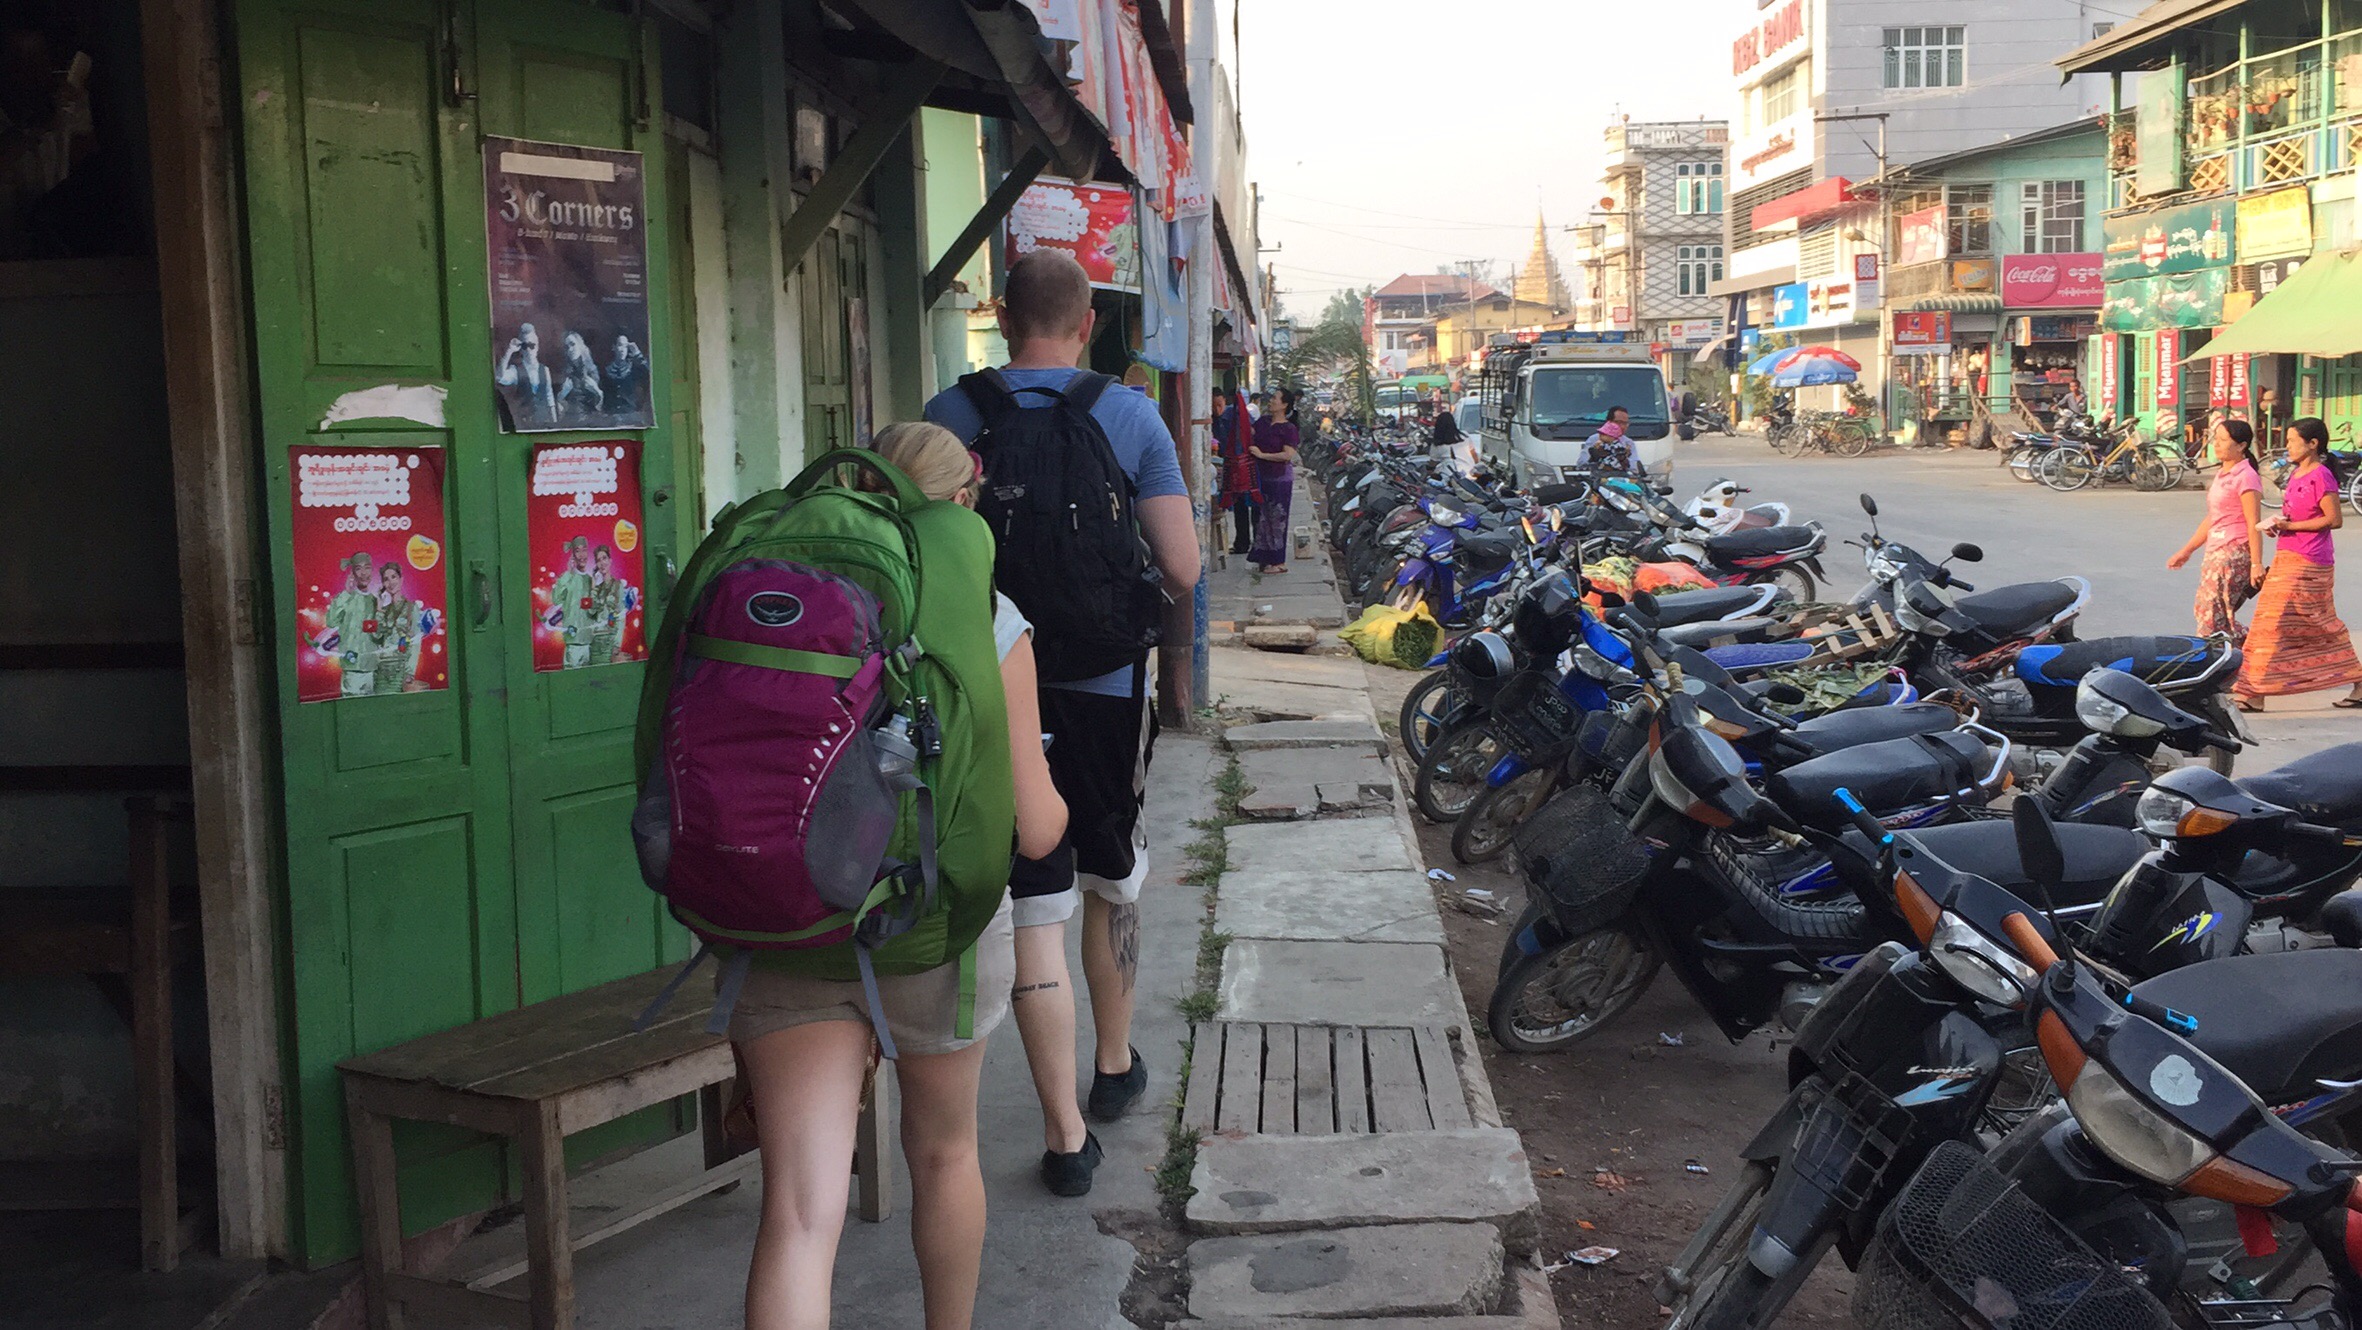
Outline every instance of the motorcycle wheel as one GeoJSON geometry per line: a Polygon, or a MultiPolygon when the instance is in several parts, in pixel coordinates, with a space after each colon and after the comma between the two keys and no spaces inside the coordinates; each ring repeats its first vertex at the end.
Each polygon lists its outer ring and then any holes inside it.
{"type": "Polygon", "coordinates": [[[1476,864],[1490,861],[1507,849],[1517,828],[1543,805],[1554,787],[1553,770],[1537,769],[1526,772],[1499,786],[1487,790],[1462,813],[1455,826],[1450,846],[1455,859],[1462,864],[1476,864]]]}
{"type": "Polygon", "coordinates": [[[1398,734],[1406,755],[1414,765],[1422,761],[1433,739],[1446,727],[1459,705],[1459,697],[1453,692],[1449,669],[1439,668],[1415,684],[1403,701],[1398,716],[1398,734]]]}
{"type": "Polygon", "coordinates": [[[1812,603],[1817,596],[1817,583],[1808,569],[1798,564],[1788,564],[1775,569],[1749,575],[1746,580],[1747,585],[1773,585],[1784,589],[1793,601],[1800,603],[1812,603]]]}
{"type": "Polygon", "coordinates": [[[2029,445],[2022,445],[2011,450],[2005,463],[2013,478],[2030,484],[2036,480],[2035,468],[2045,451],[2029,445]]]}
{"type": "Polygon", "coordinates": [[[1486,776],[1503,752],[1488,730],[1481,715],[1454,720],[1433,740],[1418,765],[1414,786],[1414,805],[1424,818],[1438,824],[1454,822],[1486,789],[1486,776]]]}
{"type": "MultiPolygon", "coordinates": [[[[2232,713],[2232,704],[2226,692],[2219,691],[2209,695],[2201,710],[2211,728],[2222,734],[2235,737],[2241,732],[2232,713]]],[[[2204,763],[2212,770],[2227,777],[2232,774],[2237,754],[2226,750],[2208,747],[2204,763]]]]}
{"type": "Polygon", "coordinates": [[[1633,927],[1613,926],[1582,933],[1538,955],[1518,955],[1499,977],[1487,1008],[1487,1027],[1497,1042],[1510,1051],[1527,1054],[1562,1051],[1627,1010],[1645,991],[1661,962],[1633,927]]]}
{"type": "Polygon", "coordinates": [[[1796,457],[1806,450],[1809,441],[1808,433],[1800,426],[1789,421],[1769,426],[1766,435],[1767,441],[1775,452],[1785,457],[1796,457]]]}

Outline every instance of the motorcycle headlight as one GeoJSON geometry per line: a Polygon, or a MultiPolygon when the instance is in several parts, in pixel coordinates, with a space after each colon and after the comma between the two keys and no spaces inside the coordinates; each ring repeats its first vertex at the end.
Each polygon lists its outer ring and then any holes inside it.
{"type": "Polygon", "coordinates": [[[2216,1153],[2211,1145],[2145,1104],[2095,1060],[2077,1076],[2065,1095],[2070,1108],[2091,1142],[2123,1167],[2152,1181],[2169,1186],[2179,1184],[2208,1163],[2216,1153]]]}
{"type": "Polygon", "coordinates": [[[2152,785],[2140,795],[2135,806],[2136,824],[2145,834],[2161,839],[2201,837],[2219,832],[2237,823],[2237,816],[2201,806],[2179,792],[2157,785],[2152,785]]]}
{"type": "Polygon", "coordinates": [[[1980,999],[2004,1007],[2020,1006],[2040,976],[2008,949],[1992,941],[1961,917],[1946,911],[1939,918],[1927,945],[1930,954],[1948,976],[1980,999]]]}
{"type": "Polygon", "coordinates": [[[2103,695],[2087,679],[2077,687],[2075,710],[2079,721],[2092,732],[2123,738],[2147,738],[2162,733],[2165,727],[2161,722],[2138,714],[2118,702],[2103,695]]]}
{"type": "Polygon", "coordinates": [[[1457,527],[1465,520],[1465,516],[1461,511],[1442,502],[1437,502],[1430,505],[1428,513],[1431,520],[1440,525],[1457,527]]]}

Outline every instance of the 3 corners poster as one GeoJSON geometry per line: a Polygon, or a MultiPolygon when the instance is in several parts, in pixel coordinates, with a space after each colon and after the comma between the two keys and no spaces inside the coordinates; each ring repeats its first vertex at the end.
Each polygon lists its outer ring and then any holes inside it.
{"type": "MultiPolygon", "coordinates": [[[[640,153],[491,137],[484,142],[493,389],[503,431],[645,429],[653,426],[644,176],[640,153]]],[[[435,446],[371,447],[300,446],[290,449],[291,521],[296,597],[297,697],[308,702],[449,689],[452,675],[445,449],[435,446]]],[[[540,444],[531,450],[526,481],[531,654],[535,671],[558,671],[645,660],[645,561],[639,439],[540,444]]]]}

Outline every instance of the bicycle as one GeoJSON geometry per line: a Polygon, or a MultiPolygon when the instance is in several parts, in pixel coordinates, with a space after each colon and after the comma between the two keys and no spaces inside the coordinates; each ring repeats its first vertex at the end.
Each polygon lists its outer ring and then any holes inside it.
{"type": "Polygon", "coordinates": [[[1768,441],[1774,450],[1787,457],[1796,457],[1812,450],[1851,458],[1860,457],[1869,450],[1875,440],[1868,421],[1861,417],[1839,412],[1805,411],[1792,423],[1775,424],[1768,433],[1768,441]]]}
{"type": "MultiPolygon", "coordinates": [[[[2353,421],[2342,421],[2332,429],[2330,447],[2324,459],[2337,477],[2344,502],[2357,513],[2362,513],[2362,453],[2355,450],[2353,421]]],[[[2285,483],[2294,468],[2282,440],[2279,445],[2256,459],[2261,485],[2260,498],[2263,506],[2277,510],[2282,506],[2285,483]]]]}
{"type": "Polygon", "coordinates": [[[2076,491],[2096,480],[2102,483],[2128,479],[2136,489],[2149,492],[2171,489],[2179,485],[2185,468],[2179,449],[2167,440],[2142,440],[2136,427],[2127,426],[2123,434],[2104,451],[2094,441],[2063,441],[2037,463],[2037,476],[2049,487],[2061,492],[2076,491]]]}

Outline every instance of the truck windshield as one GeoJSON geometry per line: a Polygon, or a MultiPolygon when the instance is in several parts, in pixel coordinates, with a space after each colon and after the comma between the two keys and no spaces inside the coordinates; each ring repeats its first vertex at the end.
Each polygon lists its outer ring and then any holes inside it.
{"type": "Polygon", "coordinates": [[[1578,427],[1588,431],[1603,423],[1610,407],[1621,406],[1630,413],[1632,432],[1642,438],[1660,437],[1669,427],[1663,376],[1655,367],[1646,365],[1568,365],[1537,368],[1532,377],[1531,426],[1538,430],[1578,427]]]}

